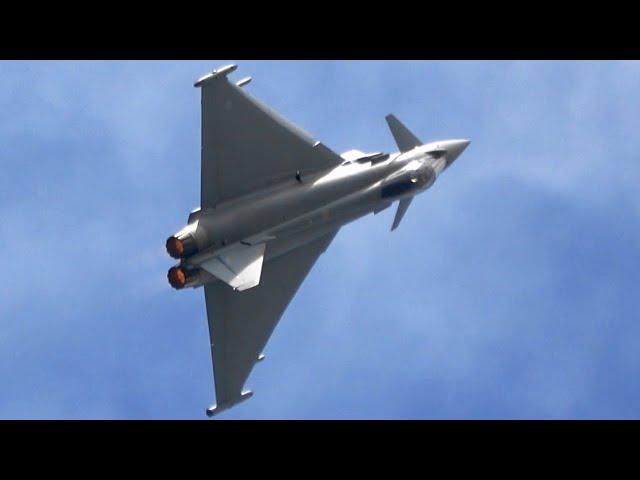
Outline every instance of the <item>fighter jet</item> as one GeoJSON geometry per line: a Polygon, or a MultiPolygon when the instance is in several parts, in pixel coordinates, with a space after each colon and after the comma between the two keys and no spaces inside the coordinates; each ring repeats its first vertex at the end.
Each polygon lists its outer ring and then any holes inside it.
{"type": "Polygon", "coordinates": [[[339,155],[248,94],[243,88],[251,81],[250,76],[234,83],[228,77],[238,66],[228,65],[203,76],[193,85],[201,90],[201,206],[190,213],[186,225],[166,240],[168,254],[180,262],[168,271],[169,284],[176,289],[204,287],[214,374],[216,404],[205,410],[209,417],[250,398],[252,391],[242,389],[255,364],[264,358],[263,349],[286,308],[317,259],[327,248],[342,226],[370,213],[376,214],[399,202],[391,230],[399,226],[415,195],[428,189],[470,144],[468,140],[449,140],[423,143],[392,114],[386,120],[399,149],[396,153],[350,151],[339,155]]]}

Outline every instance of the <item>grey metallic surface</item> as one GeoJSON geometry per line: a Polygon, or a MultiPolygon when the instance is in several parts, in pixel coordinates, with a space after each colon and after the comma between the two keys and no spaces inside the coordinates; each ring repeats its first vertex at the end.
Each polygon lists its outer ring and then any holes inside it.
{"type": "MultiPolygon", "coordinates": [[[[261,283],[256,287],[238,294],[221,282],[205,285],[205,293],[213,360],[217,409],[216,413],[235,404],[243,395],[243,385],[265,346],[278,321],[300,285],[320,254],[325,250],[335,235],[335,231],[319,238],[308,244],[307,248],[290,251],[287,255],[282,255],[265,266],[261,283]]],[[[212,415],[215,411],[207,410],[208,415],[212,415]]]]}
{"type": "Polygon", "coordinates": [[[367,214],[380,212],[395,202],[400,202],[391,230],[399,226],[414,196],[432,186],[440,174],[453,163],[469,144],[469,140],[449,140],[424,144],[393,115],[385,117],[401,151],[394,153],[361,154],[354,150],[341,157],[249,95],[226,77],[236,68],[229,66],[202,77],[195,85],[202,88],[202,133],[201,208],[191,212],[187,224],[167,240],[168,251],[181,262],[169,272],[169,280],[175,288],[204,286],[209,324],[217,404],[206,411],[210,416],[249,398],[250,394],[241,390],[285,309],[316,260],[327,247],[342,226],[367,214]],[[252,258],[248,251],[258,252],[252,258]]]}

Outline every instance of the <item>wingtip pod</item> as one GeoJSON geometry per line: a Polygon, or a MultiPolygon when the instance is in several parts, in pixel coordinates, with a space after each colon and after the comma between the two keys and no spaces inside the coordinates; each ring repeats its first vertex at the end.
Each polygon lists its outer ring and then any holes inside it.
{"type": "Polygon", "coordinates": [[[237,69],[237,64],[231,64],[219,68],[210,73],[205,75],[197,80],[193,86],[197,88],[202,86],[206,83],[218,77],[222,76],[226,76],[233,72],[237,69]]]}
{"type": "Polygon", "coordinates": [[[207,417],[211,418],[212,417],[216,414],[220,412],[220,411],[217,406],[218,405],[212,405],[206,409],[206,413],[207,417]]]}
{"type": "Polygon", "coordinates": [[[252,79],[253,78],[249,76],[242,79],[236,83],[236,86],[241,87],[242,87],[250,83],[252,79]]]}
{"type": "Polygon", "coordinates": [[[206,415],[210,418],[248,399],[253,395],[252,391],[248,390],[241,393],[240,397],[236,400],[231,401],[220,405],[213,405],[206,409],[206,415]]]}

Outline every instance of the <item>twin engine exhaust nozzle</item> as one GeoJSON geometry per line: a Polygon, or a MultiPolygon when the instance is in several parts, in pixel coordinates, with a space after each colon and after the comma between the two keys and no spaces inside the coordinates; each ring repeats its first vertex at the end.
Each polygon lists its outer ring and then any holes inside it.
{"type": "Polygon", "coordinates": [[[198,252],[199,248],[196,238],[196,233],[199,221],[197,218],[188,224],[176,233],[167,239],[166,246],[167,251],[170,256],[176,259],[180,259],[188,257],[198,252]]]}
{"type": "Polygon", "coordinates": [[[187,269],[182,266],[174,266],[168,270],[167,276],[169,283],[172,287],[178,290],[190,287],[196,287],[204,284],[203,271],[198,268],[192,269],[187,269]]]}
{"type": "MultiPolygon", "coordinates": [[[[199,248],[194,234],[197,227],[197,221],[188,225],[167,239],[166,244],[167,253],[173,258],[178,260],[182,260],[193,255],[199,251],[199,248]]],[[[169,269],[167,276],[170,284],[173,288],[178,289],[199,285],[203,283],[201,277],[202,271],[199,269],[189,269],[180,264],[169,269]]]]}
{"type": "Polygon", "coordinates": [[[169,237],[166,242],[166,248],[169,255],[176,259],[181,259],[195,254],[198,250],[197,244],[194,238],[189,234],[186,235],[174,236],[169,237]]]}
{"type": "Polygon", "coordinates": [[[178,267],[174,266],[174,267],[170,268],[167,275],[169,283],[173,288],[177,289],[181,289],[185,287],[187,283],[188,276],[186,271],[182,267],[178,267]]]}

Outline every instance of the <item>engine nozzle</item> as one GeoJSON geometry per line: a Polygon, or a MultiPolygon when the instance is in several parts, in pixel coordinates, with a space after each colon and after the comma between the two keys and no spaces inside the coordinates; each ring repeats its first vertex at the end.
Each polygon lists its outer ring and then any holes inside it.
{"type": "Polygon", "coordinates": [[[187,257],[197,252],[198,248],[195,240],[190,234],[182,237],[172,236],[167,239],[166,244],[166,249],[169,255],[175,259],[179,259],[187,257]]]}
{"type": "Polygon", "coordinates": [[[187,276],[185,271],[180,267],[172,267],[168,272],[167,276],[170,284],[173,288],[177,289],[181,289],[186,286],[186,282],[187,276]]]}
{"type": "Polygon", "coordinates": [[[174,288],[179,290],[188,287],[196,286],[202,284],[200,272],[198,269],[192,270],[188,270],[181,266],[175,266],[169,269],[167,276],[170,285],[174,288]]]}

